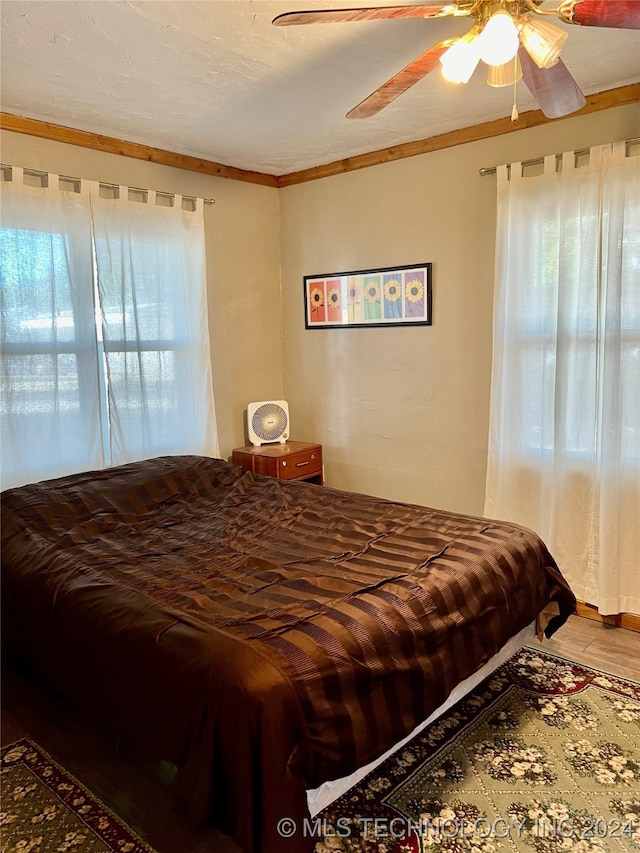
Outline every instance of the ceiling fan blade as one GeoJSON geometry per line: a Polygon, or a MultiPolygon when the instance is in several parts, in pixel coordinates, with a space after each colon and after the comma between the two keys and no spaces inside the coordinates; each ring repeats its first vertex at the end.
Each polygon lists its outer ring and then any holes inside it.
{"type": "Polygon", "coordinates": [[[443,17],[453,15],[467,15],[472,3],[461,0],[455,6],[453,2],[445,5],[395,6],[334,10],[317,10],[285,13],[273,19],[272,23],[277,26],[302,25],[302,24],[368,21],[372,20],[422,18],[443,17]]]}
{"type": "Polygon", "coordinates": [[[347,113],[347,118],[356,119],[367,118],[377,113],[433,70],[438,64],[439,58],[452,44],[456,42],[458,38],[451,38],[439,42],[408,65],[347,113]]]}
{"type": "Polygon", "coordinates": [[[559,18],[568,23],[589,26],[636,29],[640,29],[640,0],[597,0],[563,0],[556,11],[559,18]]]}
{"type": "Polygon", "coordinates": [[[517,53],[521,64],[524,81],[531,93],[535,98],[546,117],[551,118],[558,118],[574,112],[582,108],[586,102],[584,95],[561,59],[552,67],[545,69],[540,69],[522,45],[517,53]]]}

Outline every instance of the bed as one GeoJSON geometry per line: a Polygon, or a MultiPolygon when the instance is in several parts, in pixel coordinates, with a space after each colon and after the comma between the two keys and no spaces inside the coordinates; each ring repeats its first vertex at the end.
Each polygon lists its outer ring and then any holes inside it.
{"type": "Polygon", "coordinates": [[[3,644],[142,753],[176,764],[176,796],[190,822],[210,822],[235,838],[245,853],[306,853],[314,841],[298,832],[288,839],[278,834],[278,821],[287,816],[300,828],[308,812],[307,792],[365,766],[404,737],[533,619],[550,636],[575,608],[575,599],[544,544],[532,531],[519,526],[300,483],[289,483],[256,475],[216,458],[182,456],[157,458],[12,489],[2,494],[2,574],[3,644]]]}

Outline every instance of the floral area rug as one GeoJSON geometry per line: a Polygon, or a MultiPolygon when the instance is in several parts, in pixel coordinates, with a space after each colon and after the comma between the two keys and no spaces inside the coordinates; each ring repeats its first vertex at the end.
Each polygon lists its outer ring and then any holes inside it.
{"type": "Polygon", "coordinates": [[[453,708],[310,822],[309,829],[318,839],[316,853],[534,853],[640,853],[640,684],[589,669],[549,654],[525,647],[453,708]]]}
{"type": "Polygon", "coordinates": [[[130,853],[154,853],[154,851],[101,802],[30,739],[25,738],[5,748],[1,755],[0,850],[4,853],[130,853]]]}

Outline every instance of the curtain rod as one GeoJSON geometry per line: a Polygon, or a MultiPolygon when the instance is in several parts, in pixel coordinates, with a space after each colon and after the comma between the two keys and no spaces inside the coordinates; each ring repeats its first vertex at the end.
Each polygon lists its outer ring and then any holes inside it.
{"type": "MultiPolygon", "coordinates": [[[[48,172],[34,169],[24,168],[23,173],[35,177],[43,177],[48,175],[48,172]]],[[[60,180],[77,183],[84,179],[63,175],[59,175],[60,180]]],[[[99,185],[108,188],[115,189],[121,185],[104,181],[98,181],[99,185]]],[[[156,195],[175,197],[177,195],[181,195],[180,193],[156,190],[156,195]]],[[[141,188],[128,185],[128,188],[136,192],[145,193],[150,190],[147,188],[141,188]]],[[[215,205],[215,199],[211,198],[204,198],[203,203],[209,205],[215,205]]],[[[187,195],[182,195],[182,197],[190,201],[196,201],[198,197],[187,195]]],[[[11,169],[13,166],[2,164],[0,170],[11,169]]]]}
{"type": "MultiPolygon", "coordinates": [[[[535,165],[542,165],[544,162],[544,156],[521,161],[522,167],[525,167],[535,165]]],[[[483,177],[487,175],[495,174],[497,170],[496,166],[491,167],[484,167],[479,169],[479,175],[483,177]]],[[[640,143],[640,137],[635,137],[624,141],[627,146],[640,143]]],[[[575,155],[580,156],[586,155],[590,150],[590,148],[582,148],[574,152],[575,155]]],[[[562,158],[562,154],[555,154],[557,161],[562,158]]]]}

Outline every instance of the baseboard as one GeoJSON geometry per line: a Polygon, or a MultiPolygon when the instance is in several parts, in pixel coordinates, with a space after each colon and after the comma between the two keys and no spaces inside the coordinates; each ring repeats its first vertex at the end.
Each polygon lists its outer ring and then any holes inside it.
{"type": "Polygon", "coordinates": [[[576,609],[577,615],[597,621],[601,622],[607,625],[626,628],[635,631],[640,632],[640,616],[628,613],[622,613],[614,615],[604,615],[600,614],[596,606],[584,602],[578,601],[576,609]]]}

